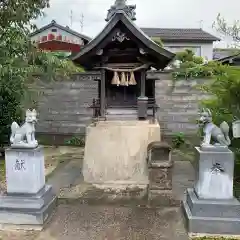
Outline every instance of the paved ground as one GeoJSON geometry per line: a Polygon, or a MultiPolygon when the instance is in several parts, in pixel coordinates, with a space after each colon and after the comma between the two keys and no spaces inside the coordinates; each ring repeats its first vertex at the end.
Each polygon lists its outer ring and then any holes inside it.
{"type": "Polygon", "coordinates": [[[60,240],[106,240],[138,240],[153,240],[157,239],[166,240],[186,240],[187,238],[182,222],[180,212],[178,208],[151,209],[137,208],[128,208],[96,206],[78,205],[72,206],[64,205],[60,205],[53,219],[53,221],[45,232],[41,233],[36,240],[46,240],[44,239],[53,240],[57,239],[60,240]]]}
{"type": "MultiPolygon", "coordinates": [[[[9,232],[0,232],[0,240],[89,240],[152,240],[156,239],[167,240],[187,240],[188,238],[183,225],[180,208],[168,208],[156,209],[152,208],[128,207],[89,205],[82,205],[78,203],[69,205],[66,204],[59,205],[50,223],[43,232],[25,232],[21,231],[9,232]]],[[[78,153],[78,158],[75,158],[53,174],[47,181],[54,186],[55,191],[59,194],[62,189],[71,189],[71,187],[82,182],[81,169],[81,157],[78,153]]],[[[176,162],[173,175],[173,189],[175,194],[178,199],[184,198],[184,190],[188,187],[192,187],[194,176],[193,169],[190,163],[186,162],[176,162]]]]}
{"type": "Polygon", "coordinates": [[[187,240],[188,238],[185,232],[181,218],[180,210],[176,208],[150,209],[142,208],[132,208],[101,206],[75,205],[59,205],[51,222],[45,230],[39,233],[35,232],[30,232],[26,233],[22,232],[0,232],[0,239],[3,240],[153,240],[157,239],[166,240],[187,240]]]}
{"type": "Polygon", "coordinates": [[[75,153],[73,153],[68,157],[73,159],[61,168],[56,170],[53,175],[49,177],[47,181],[49,183],[48,184],[52,185],[57,195],[59,195],[61,188],[69,188],[76,180],[77,179],[82,179],[81,170],[82,163],[83,157],[83,151],[79,151],[75,153]]]}
{"type": "MultiPolygon", "coordinates": [[[[54,186],[54,190],[58,193],[58,196],[62,199],[72,199],[85,198],[82,196],[86,196],[86,198],[96,198],[103,199],[101,196],[101,190],[99,193],[95,189],[93,193],[91,187],[83,183],[83,177],[81,174],[81,157],[77,158],[79,159],[75,158],[70,162],[54,174],[47,182],[53,186],[54,186]]],[[[194,180],[194,173],[192,165],[189,161],[176,161],[174,166],[173,173],[173,191],[174,195],[177,200],[183,200],[185,193],[186,189],[193,186],[194,180]]]]}

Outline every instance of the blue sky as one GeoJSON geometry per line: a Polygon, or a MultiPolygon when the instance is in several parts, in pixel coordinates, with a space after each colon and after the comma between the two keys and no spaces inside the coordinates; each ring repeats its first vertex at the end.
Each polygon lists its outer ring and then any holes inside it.
{"type": "MultiPolygon", "coordinates": [[[[201,28],[217,36],[222,37],[212,29],[212,24],[220,12],[230,24],[235,20],[240,20],[239,10],[240,8],[240,0],[174,0],[127,0],[128,4],[136,4],[137,21],[136,22],[138,26],[142,27],[191,28],[201,28]]],[[[93,37],[101,31],[106,23],[104,20],[110,6],[113,5],[115,0],[50,0],[50,8],[45,10],[46,16],[37,21],[38,28],[48,23],[53,19],[62,25],[67,25],[77,31],[93,37]],[[81,26],[82,13],[83,15],[83,30],[81,26]],[[71,11],[72,13],[72,22],[71,19],[71,11]]],[[[220,44],[220,46],[225,46],[229,39],[223,39],[226,41],[220,44]]]]}

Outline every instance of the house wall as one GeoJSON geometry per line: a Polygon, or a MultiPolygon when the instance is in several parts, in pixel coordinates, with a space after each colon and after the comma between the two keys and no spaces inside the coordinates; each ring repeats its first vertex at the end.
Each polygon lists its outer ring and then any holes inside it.
{"type": "Polygon", "coordinates": [[[55,27],[53,27],[48,29],[47,29],[31,37],[31,40],[39,43],[40,42],[46,42],[42,39],[45,35],[47,37],[50,35],[48,34],[52,34],[56,37],[55,38],[58,36],[62,36],[62,41],[67,42],[73,43],[81,45],[84,45],[84,43],[82,39],[78,37],[60,29],[55,27]],[[52,32],[52,29],[57,29],[57,32],[52,32]]]}
{"type": "Polygon", "coordinates": [[[208,60],[212,60],[213,58],[213,43],[192,43],[188,42],[180,43],[171,43],[163,42],[165,48],[175,53],[178,51],[183,51],[183,50],[188,48],[189,49],[194,48],[192,49],[197,51],[194,51],[197,56],[200,56],[205,58],[208,60]]]}
{"type": "MultiPolygon", "coordinates": [[[[86,125],[90,124],[92,116],[92,109],[89,108],[92,102],[93,98],[97,98],[97,82],[92,80],[98,76],[97,72],[89,75],[83,74],[75,75],[72,81],[61,82],[48,85],[41,85],[44,94],[39,100],[39,122],[37,128],[37,132],[42,134],[63,135],[72,136],[76,134],[84,134],[86,125]]],[[[199,101],[208,98],[209,96],[203,94],[195,89],[196,85],[201,84],[206,82],[206,80],[185,80],[177,82],[174,92],[170,93],[172,82],[170,75],[157,72],[149,72],[148,76],[159,79],[156,83],[156,101],[159,106],[158,117],[164,135],[168,136],[178,132],[185,132],[186,135],[192,135],[196,134],[197,128],[195,121],[198,116],[198,111],[199,101]]]]}

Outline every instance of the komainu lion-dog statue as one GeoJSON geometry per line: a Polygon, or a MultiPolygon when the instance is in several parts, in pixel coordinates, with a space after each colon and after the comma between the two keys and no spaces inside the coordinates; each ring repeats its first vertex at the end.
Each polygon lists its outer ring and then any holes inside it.
{"type": "Polygon", "coordinates": [[[203,126],[204,138],[202,144],[202,146],[211,146],[210,142],[211,142],[212,139],[215,143],[215,146],[224,146],[228,147],[231,143],[231,141],[229,137],[229,125],[225,121],[220,124],[220,127],[217,126],[213,123],[212,118],[212,114],[210,110],[208,109],[203,109],[200,115],[199,123],[203,126]]]}
{"type": "Polygon", "coordinates": [[[26,112],[26,115],[25,122],[21,127],[15,122],[12,123],[11,128],[11,135],[10,139],[11,147],[14,148],[35,148],[38,146],[38,142],[35,138],[35,125],[37,121],[37,113],[35,109],[32,110],[32,111],[28,109],[26,112]]]}

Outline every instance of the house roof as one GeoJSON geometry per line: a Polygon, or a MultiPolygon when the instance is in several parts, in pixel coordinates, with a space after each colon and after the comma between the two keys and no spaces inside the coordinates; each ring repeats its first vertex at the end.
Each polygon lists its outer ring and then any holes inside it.
{"type": "Polygon", "coordinates": [[[156,57],[157,61],[157,62],[154,63],[154,67],[159,68],[164,68],[175,56],[175,54],[161,47],[157,44],[139,28],[137,27],[124,11],[120,10],[115,13],[114,17],[112,17],[105,27],[102,32],[101,32],[91,41],[76,55],[72,57],[72,60],[81,64],[84,65],[89,61],[89,57],[88,59],[89,54],[96,54],[94,53],[96,52],[92,50],[98,47],[100,43],[102,44],[106,38],[114,29],[119,22],[120,22],[139,40],[148,48],[150,53],[149,54],[156,57]]]}
{"type": "Polygon", "coordinates": [[[91,41],[91,38],[85,35],[79,33],[71,29],[67,26],[65,27],[56,23],[57,22],[53,20],[51,23],[41,28],[30,34],[30,38],[31,37],[37,34],[42,32],[43,31],[53,27],[60,29],[67,32],[80,38],[81,38],[87,42],[91,41]]]}
{"type": "Polygon", "coordinates": [[[228,62],[235,59],[240,59],[240,53],[238,53],[225,57],[218,59],[215,60],[215,61],[223,63],[226,62],[228,62]]]}
{"type": "Polygon", "coordinates": [[[213,51],[213,58],[214,60],[223,59],[230,56],[234,56],[234,55],[239,53],[239,50],[235,48],[215,48],[213,51]]]}
{"type": "Polygon", "coordinates": [[[224,58],[229,56],[231,54],[227,52],[218,51],[214,51],[213,54],[213,60],[216,60],[224,58]]]}
{"type": "Polygon", "coordinates": [[[211,41],[209,42],[218,41],[222,40],[208,33],[201,29],[181,28],[142,28],[142,29],[148,36],[153,37],[158,37],[163,41],[181,41],[186,40],[191,41],[211,41]]]}

